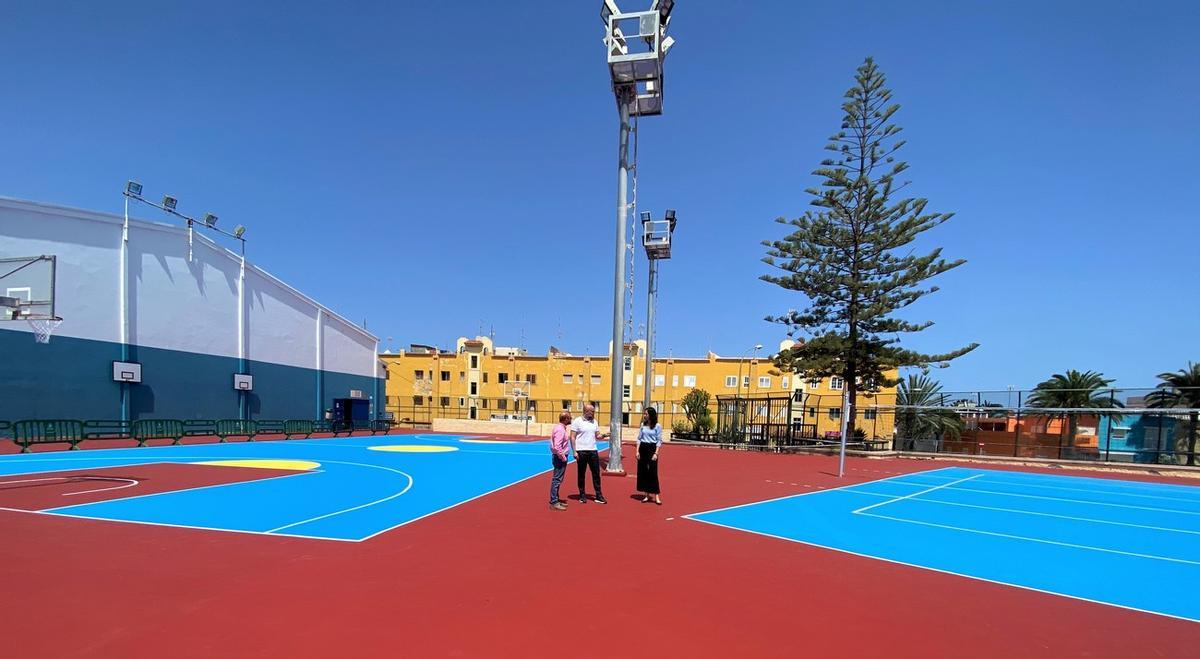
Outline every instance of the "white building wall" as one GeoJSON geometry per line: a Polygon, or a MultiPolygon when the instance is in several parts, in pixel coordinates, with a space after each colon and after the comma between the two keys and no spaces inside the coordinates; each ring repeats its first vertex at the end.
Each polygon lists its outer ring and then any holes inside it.
{"type": "MultiPolygon", "coordinates": [[[[201,229],[193,232],[190,261],[186,227],[131,219],[129,239],[129,311],[130,343],[142,346],[237,358],[240,256],[210,241],[201,229]]],[[[123,217],[95,212],[0,197],[0,258],[46,254],[57,255],[57,313],[65,319],[55,334],[107,342],[121,341],[120,258],[123,217]]],[[[325,370],[371,377],[377,376],[377,338],[260,269],[247,262],[244,301],[247,360],[314,369],[318,361],[316,321],[322,310],[324,347],[320,362],[325,370]]],[[[2,328],[28,331],[26,323],[8,323],[2,328]]]]}

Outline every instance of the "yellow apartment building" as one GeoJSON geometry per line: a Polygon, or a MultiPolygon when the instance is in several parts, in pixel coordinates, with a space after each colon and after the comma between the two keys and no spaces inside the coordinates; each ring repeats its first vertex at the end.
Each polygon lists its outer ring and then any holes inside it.
{"type": "MultiPolygon", "coordinates": [[[[488,337],[458,338],[453,352],[415,343],[407,350],[379,355],[386,367],[386,409],[397,419],[424,423],[434,418],[493,420],[523,420],[527,415],[534,421],[553,422],[564,408],[576,415],[588,401],[596,405],[602,425],[609,423],[610,355],[573,355],[552,347],[545,355],[530,355],[524,349],[498,346],[488,337]],[[529,399],[516,401],[508,396],[515,383],[524,383],[529,399]]],[[[715,410],[718,396],[741,394],[745,397],[794,396],[793,421],[815,425],[819,437],[840,431],[842,378],[807,379],[778,371],[768,356],[723,357],[711,352],[703,357],[655,357],[651,388],[653,404],[658,408],[664,427],[683,417],[681,401],[690,390],[700,388],[712,395],[710,407],[715,410]]],[[[640,340],[624,345],[624,391],[623,422],[636,424],[641,413],[645,387],[645,342],[640,340]]],[[[871,412],[876,399],[861,395],[859,423],[869,434],[890,439],[892,431],[890,416],[885,427],[871,412]]],[[[779,349],[792,345],[784,341],[779,349]]]]}

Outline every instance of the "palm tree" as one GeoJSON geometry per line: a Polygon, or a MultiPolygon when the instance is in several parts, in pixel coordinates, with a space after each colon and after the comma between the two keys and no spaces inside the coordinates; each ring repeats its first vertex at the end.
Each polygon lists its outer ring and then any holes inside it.
{"type": "MultiPolygon", "coordinates": [[[[1115,400],[1110,391],[1104,391],[1114,380],[1104,378],[1100,373],[1092,371],[1082,372],[1072,369],[1062,374],[1055,374],[1049,379],[1037,385],[1027,403],[1032,408],[1066,409],[1110,408],[1123,406],[1120,402],[1115,400]]],[[[1066,412],[1069,429],[1069,436],[1073,443],[1077,432],[1079,412],[1066,412]]],[[[1056,416],[1062,412],[1056,412],[1051,415],[1056,416]]]]}
{"type": "Polygon", "coordinates": [[[1200,406],[1200,364],[1188,362],[1187,367],[1176,372],[1161,373],[1157,376],[1161,381],[1155,390],[1146,396],[1147,406],[1157,408],[1187,408],[1189,412],[1189,435],[1187,465],[1194,465],[1197,439],[1198,414],[1197,410],[1200,406]]]}
{"type": "Polygon", "coordinates": [[[940,439],[948,435],[954,439],[960,438],[965,427],[965,422],[955,410],[937,406],[942,405],[941,384],[925,375],[913,374],[900,383],[896,397],[897,413],[897,430],[901,438],[914,440],[931,438],[940,439]]]}

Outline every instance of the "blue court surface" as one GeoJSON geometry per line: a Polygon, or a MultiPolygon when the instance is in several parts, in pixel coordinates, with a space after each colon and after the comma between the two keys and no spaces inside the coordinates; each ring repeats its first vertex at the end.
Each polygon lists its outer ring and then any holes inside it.
{"type": "Polygon", "coordinates": [[[361,541],[550,470],[548,442],[509,442],[463,436],[431,435],[383,435],[334,439],[170,446],[0,456],[0,476],[163,463],[257,462],[304,461],[308,469],[272,478],[136,496],[128,496],[95,503],[57,507],[35,513],[160,525],[346,541],[361,541]]]}
{"type": "Polygon", "coordinates": [[[1096,478],[951,467],[690,515],[687,519],[860,555],[1004,584],[1200,622],[1200,487],[1096,478]]]}

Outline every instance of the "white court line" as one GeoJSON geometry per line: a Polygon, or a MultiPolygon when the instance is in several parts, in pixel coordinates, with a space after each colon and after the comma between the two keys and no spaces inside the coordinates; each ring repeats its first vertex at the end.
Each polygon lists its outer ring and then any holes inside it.
{"type": "Polygon", "coordinates": [[[1190,622],[1200,623],[1200,619],[1156,611],[1080,596],[1048,590],[1031,586],[997,580],[949,570],[888,558],[822,544],[734,526],[706,520],[693,518],[689,514],[685,519],[735,531],[757,535],[868,559],[880,561],[912,568],[1025,590],[1042,594],[1065,598],[1190,622]]]}
{"type": "Polygon", "coordinates": [[[123,489],[138,485],[139,481],[135,479],[121,478],[115,478],[96,477],[91,480],[126,481],[125,485],[88,490],[75,492],[65,493],[61,496],[70,496],[123,489]]]}
{"type": "Polygon", "coordinates": [[[991,485],[1005,485],[1022,488],[1048,489],[1081,492],[1114,497],[1127,497],[1168,500],[1176,502],[1200,504],[1200,499],[1195,499],[1144,494],[1136,494],[1121,492],[1100,490],[1087,488],[1078,488],[1050,485],[1040,485],[1031,483],[997,480],[989,479],[983,483],[991,485]]]}
{"type": "Polygon", "coordinates": [[[309,519],[288,524],[266,531],[266,533],[274,533],[289,528],[301,525],[365,508],[396,498],[405,494],[413,487],[415,481],[411,475],[401,471],[384,467],[379,467],[402,475],[408,478],[409,482],[403,489],[389,496],[364,504],[314,517],[309,519]]]}
{"type": "Polygon", "coordinates": [[[1150,481],[1135,481],[1116,478],[1110,479],[1072,474],[1049,474],[1037,472],[994,470],[979,470],[986,471],[991,474],[1018,477],[1025,477],[1031,480],[1057,480],[1084,481],[1106,486],[1111,489],[1155,490],[1172,489],[1178,489],[1183,492],[1200,494],[1200,485],[1180,483],[1165,483],[1150,481]]]}
{"type": "MultiPolygon", "coordinates": [[[[986,506],[933,499],[923,498],[913,500],[920,503],[930,503],[970,508],[1057,518],[1062,519],[1097,523],[1187,534],[1200,535],[1200,531],[1167,527],[1162,527],[1109,520],[1079,517],[1034,511],[986,506]]],[[[850,490],[851,493],[892,499],[895,495],[890,495],[859,490],[850,490]]]]}
{"type": "Polygon", "coordinates": [[[1026,494],[969,488],[955,487],[951,491],[956,491],[980,493],[1001,496],[1057,501],[1080,504],[1153,511],[1200,516],[1200,511],[1193,511],[1114,503],[1038,495],[1026,494]]]}
{"type": "Polygon", "coordinates": [[[903,496],[898,497],[887,501],[880,502],[858,509],[852,511],[852,514],[861,514],[865,511],[915,497],[960,483],[972,480],[983,476],[986,474],[978,474],[953,481],[938,485],[903,496]]]}
{"type": "MultiPolygon", "coordinates": [[[[247,481],[240,481],[214,484],[136,495],[122,498],[118,500],[112,500],[111,503],[121,502],[167,495],[242,484],[257,483],[324,472],[315,470],[293,473],[247,481]]],[[[110,500],[92,503],[82,504],[74,504],[46,509],[42,512],[52,512],[81,506],[100,505],[110,503],[110,500]]],[[[183,462],[174,464],[196,464],[183,462]]]]}
{"type": "Polygon", "coordinates": [[[691,518],[695,515],[701,515],[738,509],[752,506],[822,493],[845,490],[869,484],[889,481],[907,476],[939,472],[949,469],[954,469],[958,467],[945,467],[921,472],[912,472],[895,476],[835,487],[781,496],[758,501],[683,515],[684,518],[691,518]]]}
{"type": "Polygon", "coordinates": [[[864,516],[932,527],[1004,538],[1092,551],[1170,562],[1200,566],[1200,561],[1194,561],[1183,559],[1132,552],[1051,540],[955,526],[889,516],[871,513],[858,513],[864,516]]]}

